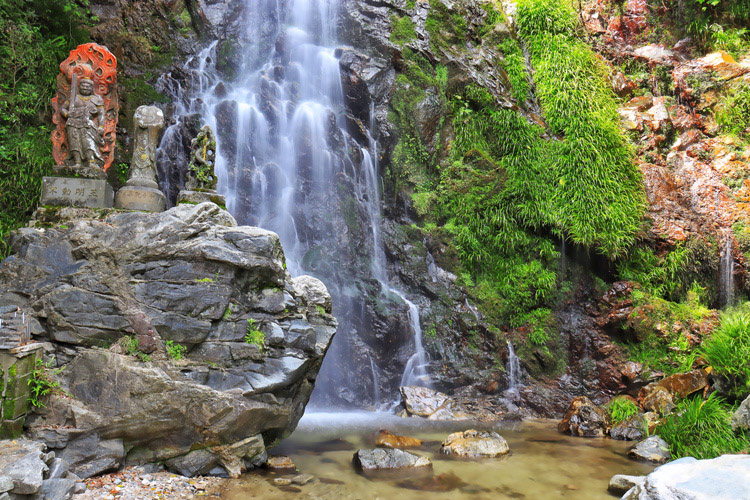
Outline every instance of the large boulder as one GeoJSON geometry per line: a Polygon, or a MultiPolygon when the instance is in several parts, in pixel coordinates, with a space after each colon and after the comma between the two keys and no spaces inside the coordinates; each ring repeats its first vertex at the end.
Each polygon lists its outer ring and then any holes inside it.
{"type": "Polygon", "coordinates": [[[742,402],[733,415],[731,423],[732,428],[735,432],[742,431],[746,431],[750,430],[750,396],[742,402]]]}
{"type": "Polygon", "coordinates": [[[441,453],[451,455],[455,455],[461,457],[496,457],[504,455],[509,452],[509,447],[505,439],[496,432],[484,432],[473,430],[462,431],[451,434],[444,440],[440,449],[441,453]]]}
{"type": "Polygon", "coordinates": [[[736,500],[750,498],[750,455],[725,455],[711,460],[697,460],[691,457],[682,458],[660,467],[646,477],[642,483],[637,484],[623,496],[621,500],[736,500]]]}
{"type": "Polygon", "coordinates": [[[45,445],[39,442],[22,439],[20,440],[6,440],[0,441],[0,483],[4,484],[3,489],[18,495],[29,495],[37,493],[42,486],[44,475],[48,470],[45,460],[45,445]]]}
{"type": "Polygon", "coordinates": [[[558,425],[559,432],[572,434],[572,435],[584,437],[602,437],[606,436],[611,427],[609,415],[605,410],[594,404],[588,397],[583,396],[573,399],[561,422],[558,425]]]}
{"type": "Polygon", "coordinates": [[[644,438],[647,430],[648,430],[648,423],[642,414],[637,414],[613,426],[610,431],[610,437],[617,440],[638,441],[644,438]]]}
{"type": "Polygon", "coordinates": [[[354,455],[353,459],[355,466],[364,471],[410,468],[432,466],[431,461],[427,457],[415,455],[411,453],[398,449],[391,449],[378,448],[374,449],[360,449],[354,455]]]}
{"type": "Polygon", "coordinates": [[[400,390],[406,410],[408,415],[424,417],[430,420],[468,420],[473,419],[477,414],[473,414],[462,404],[458,401],[443,393],[428,388],[417,386],[401,386],[400,390]]]}
{"type": "Polygon", "coordinates": [[[337,326],[330,312],[330,296],[322,283],[311,277],[290,278],[277,234],[256,227],[238,227],[230,214],[211,203],[196,205],[181,205],[163,213],[78,212],[73,220],[61,220],[55,228],[20,230],[11,237],[13,253],[0,267],[0,306],[13,302],[33,311],[44,329],[36,340],[45,341],[47,354],[61,370],[54,375],[65,396],[52,396],[46,407],[27,419],[28,433],[57,451],[78,475],[85,477],[128,465],[163,461],[173,470],[191,474],[207,472],[208,465],[220,465],[232,475],[265,460],[265,447],[294,429],[311,394],[316,375],[337,326]],[[184,360],[175,355],[175,346],[184,349],[184,360]],[[199,450],[211,456],[197,457],[191,450],[199,450]]]}

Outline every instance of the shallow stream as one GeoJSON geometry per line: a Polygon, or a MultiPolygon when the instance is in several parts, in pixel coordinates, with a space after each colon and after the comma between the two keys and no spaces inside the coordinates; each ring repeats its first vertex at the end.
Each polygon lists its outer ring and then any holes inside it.
{"type": "Polygon", "coordinates": [[[415,418],[405,419],[388,414],[369,412],[343,413],[306,413],[296,431],[271,453],[290,456],[302,474],[313,474],[315,482],[302,486],[276,487],[273,478],[291,476],[283,473],[252,472],[231,483],[221,497],[230,500],[261,499],[322,499],[401,500],[432,499],[469,500],[512,499],[547,500],[564,499],[587,500],[609,500],[617,498],[607,493],[608,480],[615,474],[643,475],[653,470],[651,466],[629,460],[625,454],[631,443],[606,439],[575,438],[557,433],[555,421],[539,420],[491,425],[448,422],[434,422],[415,418]],[[422,447],[409,451],[429,457],[433,463],[432,471],[413,470],[369,478],[357,473],[352,464],[352,457],[357,448],[373,448],[373,434],[380,429],[387,429],[396,434],[420,438],[424,442],[422,447]],[[508,442],[511,452],[509,456],[497,459],[465,460],[451,459],[439,453],[440,443],[449,433],[469,428],[491,429],[500,433],[508,442]]]}

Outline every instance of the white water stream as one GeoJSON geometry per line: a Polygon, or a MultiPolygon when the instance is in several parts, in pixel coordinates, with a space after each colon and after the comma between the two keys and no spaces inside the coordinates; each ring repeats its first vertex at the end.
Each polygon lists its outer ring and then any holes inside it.
{"type": "MultiPolygon", "coordinates": [[[[228,210],[242,223],[255,225],[277,232],[284,249],[289,271],[294,276],[311,272],[303,264],[306,253],[337,236],[328,216],[321,216],[321,207],[336,211],[334,200],[341,196],[342,177],[355,179],[352,193],[347,194],[357,201],[359,213],[365,212],[370,230],[371,277],[380,283],[381,293],[399,296],[406,305],[413,338],[414,352],[406,363],[400,384],[429,385],[427,356],[423,347],[419,308],[403,292],[392,285],[387,274],[385,253],[381,239],[382,227],[378,146],[374,131],[374,109],[370,110],[370,121],[366,144],[358,144],[346,130],[344,95],[336,49],[336,27],[340,0],[245,0],[249,18],[245,24],[248,31],[238,78],[224,82],[215,68],[219,50],[217,43],[212,43],[186,64],[185,73],[191,75],[190,92],[179,88],[179,83],[164,83],[177,102],[176,116],[198,115],[216,131],[218,145],[216,165],[219,192],[226,197],[228,210]],[[362,158],[356,165],[351,158],[362,158]]],[[[342,315],[354,315],[344,300],[336,299],[348,285],[343,278],[336,283],[326,280],[326,284],[339,304],[336,312],[342,324],[342,315]]],[[[377,363],[370,357],[369,362],[372,378],[371,399],[378,404],[381,398],[377,363]]],[[[179,122],[168,129],[162,142],[178,143],[179,122]]],[[[348,370],[339,370],[344,380],[348,370]]],[[[346,357],[349,348],[340,348],[346,357]]]]}

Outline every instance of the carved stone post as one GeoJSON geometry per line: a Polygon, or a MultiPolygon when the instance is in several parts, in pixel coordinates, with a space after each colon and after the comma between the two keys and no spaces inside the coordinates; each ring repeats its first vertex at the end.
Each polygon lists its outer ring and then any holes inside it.
{"type": "Polygon", "coordinates": [[[152,106],[141,106],[136,110],[134,118],[135,125],[134,144],[133,154],[128,181],[125,186],[118,191],[115,200],[116,207],[125,209],[149,211],[155,212],[164,210],[166,206],[165,196],[158,188],[158,181],[156,165],[156,152],[159,142],[159,137],[165,123],[163,112],[159,108],[152,106]]]}

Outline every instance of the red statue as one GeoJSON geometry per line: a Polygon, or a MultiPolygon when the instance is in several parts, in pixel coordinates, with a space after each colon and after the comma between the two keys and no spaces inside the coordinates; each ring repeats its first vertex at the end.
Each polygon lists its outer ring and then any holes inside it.
{"type": "Polygon", "coordinates": [[[119,109],[116,74],[116,58],[104,47],[95,43],[79,45],[60,66],[61,73],[57,76],[57,86],[56,97],[51,100],[54,110],[53,121],[57,128],[52,132],[53,156],[56,163],[58,172],[78,174],[84,177],[105,178],[105,173],[114,160],[115,135],[119,109]]]}

